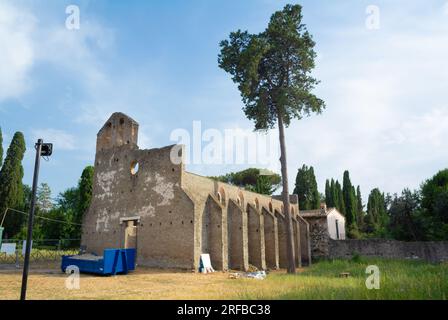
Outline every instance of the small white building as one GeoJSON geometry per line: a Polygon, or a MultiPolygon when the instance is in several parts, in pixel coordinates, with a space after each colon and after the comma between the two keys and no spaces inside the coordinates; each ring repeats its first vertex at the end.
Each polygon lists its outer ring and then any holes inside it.
{"type": "Polygon", "coordinates": [[[315,258],[328,256],[328,242],[330,238],[336,240],[345,240],[346,236],[345,225],[345,217],[335,208],[327,208],[325,203],[322,203],[320,209],[303,211],[299,211],[299,215],[307,221],[309,225],[309,229],[311,248],[311,255],[315,258]]]}
{"type": "Polygon", "coordinates": [[[336,240],[345,240],[346,236],[345,227],[345,217],[335,208],[327,208],[325,203],[322,203],[320,209],[303,211],[299,211],[300,215],[309,223],[310,227],[311,238],[313,238],[313,232],[316,236],[326,232],[330,238],[336,240]]]}

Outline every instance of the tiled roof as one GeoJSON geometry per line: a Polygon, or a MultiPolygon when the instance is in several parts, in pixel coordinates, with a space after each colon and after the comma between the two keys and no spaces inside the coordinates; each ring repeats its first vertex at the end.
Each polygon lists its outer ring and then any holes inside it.
{"type": "Polygon", "coordinates": [[[304,217],[325,217],[326,215],[327,214],[320,209],[315,209],[317,210],[312,210],[300,211],[299,209],[299,214],[304,217]]]}
{"type": "Polygon", "coordinates": [[[299,214],[304,217],[325,217],[331,212],[334,210],[338,211],[334,208],[327,208],[326,211],[321,210],[323,209],[309,210],[303,210],[305,211],[299,210],[299,214]]]}

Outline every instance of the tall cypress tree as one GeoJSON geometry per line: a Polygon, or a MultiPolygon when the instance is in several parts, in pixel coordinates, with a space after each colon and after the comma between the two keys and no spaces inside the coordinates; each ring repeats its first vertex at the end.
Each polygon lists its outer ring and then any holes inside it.
{"type": "Polygon", "coordinates": [[[298,195],[299,206],[300,210],[309,210],[310,204],[308,200],[308,192],[307,171],[308,169],[306,165],[303,165],[302,167],[298,169],[296,177],[295,186],[293,193],[298,195]]]}
{"type": "Polygon", "coordinates": [[[355,213],[355,221],[356,221],[358,209],[358,203],[356,195],[356,190],[354,186],[352,185],[351,191],[354,196],[355,201],[354,205],[355,213]]]}
{"type": "Polygon", "coordinates": [[[343,192],[340,184],[338,180],[336,180],[335,185],[335,192],[337,195],[337,208],[345,217],[346,213],[346,207],[344,201],[343,192]]]}
{"type": "Polygon", "coordinates": [[[294,193],[298,195],[299,202],[299,206],[301,210],[305,210],[318,209],[320,205],[320,195],[318,191],[317,184],[315,176],[313,166],[309,167],[304,164],[298,171],[296,178],[296,182],[295,186],[294,193]]]}
{"type": "MultiPolygon", "coordinates": [[[[24,204],[23,187],[22,181],[23,175],[23,171],[22,162],[26,148],[23,134],[20,132],[16,132],[7,151],[4,163],[0,171],[0,214],[3,216],[7,208],[22,209],[24,204]]],[[[23,216],[19,214],[11,212],[8,212],[4,222],[5,233],[10,237],[15,235],[19,231],[23,221],[23,216]]]]}
{"type": "Polygon", "coordinates": [[[83,171],[81,177],[79,181],[79,205],[77,218],[77,222],[80,223],[82,222],[82,217],[85,213],[89,207],[91,202],[93,185],[94,171],[94,166],[87,166],[83,171]]]}
{"type": "Polygon", "coordinates": [[[379,188],[374,188],[371,192],[368,199],[366,221],[366,226],[367,232],[372,233],[378,236],[384,235],[385,229],[388,222],[387,210],[386,209],[384,194],[380,192],[379,188]]]}
{"type": "MultiPolygon", "coordinates": [[[[72,190],[67,190],[66,194],[73,202],[74,207],[72,212],[71,221],[77,224],[82,224],[82,220],[85,213],[88,209],[90,205],[92,197],[93,188],[94,170],[94,166],[88,166],[84,168],[84,169],[79,180],[77,188],[72,190]]],[[[72,226],[68,232],[72,237],[77,238],[81,237],[81,227],[77,225],[76,226],[72,226]]]]}
{"type": "Polygon", "coordinates": [[[360,230],[363,226],[364,213],[363,209],[364,207],[362,201],[362,197],[360,187],[358,184],[356,192],[357,204],[357,220],[358,228],[360,228],[360,230]]]}
{"type": "Polygon", "coordinates": [[[357,205],[355,192],[350,180],[349,172],[346,169],[343,176],[343,197],[345,206],[346,214],[346,221],[348,229],[351,230],[356,229],[356,223],[357,211],[356,207],[357,205]]]}
{"type": "Polygon", "coordinates": [[[325,186],[325,197],[326,205],[329,207],[334,207],[334,203],[332,190],[331,187],[330,182],[327,178],[325,186]]]}
{"type": "Polygon", "coordinates": [[[336,208],[338,208],[339,203],[338,198],[338,194],[336,188],[335,182],[333,178],[332,177],[330,184],[330,189],[332,201],[332,206],[336,208]]]}
{"type": "Polygon", "coordinates": [[[3,155],[3,140],[1,126],[0,128],[0,168],[2,167],[3,155]]]}
{"type": "Polygon", "coordinates": [[[308,172],[311,190],[311,209],[318,209],[320,206],[320,194],[318,190],[318,187],[315,175],[313,166],[311,166],[308,172]]]}

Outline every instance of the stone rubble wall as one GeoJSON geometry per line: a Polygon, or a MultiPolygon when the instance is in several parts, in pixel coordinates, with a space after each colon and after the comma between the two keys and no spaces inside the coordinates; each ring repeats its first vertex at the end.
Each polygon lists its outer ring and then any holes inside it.
{"type": "Polygon", "coordinates": [[[355,239],[345,240],[335,240],[329,239],[328,254],[328,258],[351,258],[354,253],[368,257],[376,257],[402,259],[419,259],[434,263],[448,261],[448,241],[438,241],[434,242],[430,241],[426,242],[406,242],[393,240],[379,239],[353,240],[355,239]]]}

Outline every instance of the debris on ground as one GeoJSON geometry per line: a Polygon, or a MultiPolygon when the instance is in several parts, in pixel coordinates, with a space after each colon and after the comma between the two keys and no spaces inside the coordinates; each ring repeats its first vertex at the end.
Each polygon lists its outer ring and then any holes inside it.
{"type": "Polygon", "coordinates": [[[249,272],[246,277],[249,278],[257,279],[261,280],[264,280],[266,277],[266,272],[264,271],[259,271],[255,272],[249,272]]]}
{"type": "Polygon", "coordinates": [[[255,272],[246,272],[242,273],[234,272],[229,274],[229,279],[248,278],[262,280],[264,280],[266,277],[266,272],[264,271],[257,271],[255,272]]]}
{"type": "Polygon", "coordinates": [[[259,271],[259,269],[253,265],[249,264],[248,272],[255,272],[259,271]]]}
{"type": "Polygon", "coordinates": [[[350,275],[350,273],[348,272],[343,272],[339,274],[339,277],[344,278],[348,278],[350,275]]]}

